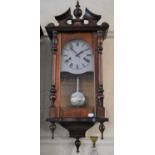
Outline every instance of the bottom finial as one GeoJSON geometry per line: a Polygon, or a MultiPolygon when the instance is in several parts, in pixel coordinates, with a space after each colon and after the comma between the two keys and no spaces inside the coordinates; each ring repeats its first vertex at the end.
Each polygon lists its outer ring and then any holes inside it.
{"type": "Polygon", "coordinates": [[[52,135],[52,137],[50,138],[54,139],[54,132],[56,128],[56,125],[53,121],[49,127],[51,131],[52,135]]]}
{"type": "Polygon", "coordinates": [[[99,126],[99,129],[101,133],[101,139],[103,139],[103,133],[105,129],[105,127],[102,121],[99,126]]]}
{"type": "Polygon", "coordinates": [[[81,143],[78,137],[77,137],[75,142],[76,150],[77,148],[77,153],[79,153],[79,148],[81,144],[81,143]]]}

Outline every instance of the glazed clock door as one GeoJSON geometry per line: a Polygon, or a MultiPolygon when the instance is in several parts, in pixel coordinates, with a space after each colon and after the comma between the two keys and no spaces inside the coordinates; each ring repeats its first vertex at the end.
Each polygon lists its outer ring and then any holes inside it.
{"type": "Polygon", "coordinates": [[[94,49],[92,45],[92,37],[87,33],[79,34],[73,34],[67,35],[63,34],[62,37],[61,64],[61,71],[60,76],[61,82],[61,86],[60,90],[61,90],[60,96],[61,100],[60,102],[62,111],[61,112],[61,116],[64,117],[78,117],[76,118],[82,117],[80,118],[87,117],[94,117],[95,115],[95,111],[94,106],[95,102],[94,97],[95,94],[94,89],[95,85],[94,80],[94,49]]]}

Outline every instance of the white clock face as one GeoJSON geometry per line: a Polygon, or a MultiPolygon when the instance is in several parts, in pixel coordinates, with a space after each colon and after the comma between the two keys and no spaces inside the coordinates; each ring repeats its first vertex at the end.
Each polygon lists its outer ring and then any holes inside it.
{"type": "Polygon", "coordinates": [[[86,42],[82,40],[73,40],[69,42],[64,46],[64,47],[62,51],[62,56],[61,71],[64,71],[69,72],[73,74],[81,74],[89,71],[93,71],[94,65],[93,66],[94,59],[92,49],[90,45],[86,42]]]}

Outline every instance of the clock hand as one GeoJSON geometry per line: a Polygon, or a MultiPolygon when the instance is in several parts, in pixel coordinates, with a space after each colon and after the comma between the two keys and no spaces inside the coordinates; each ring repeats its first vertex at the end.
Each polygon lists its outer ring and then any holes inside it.
{"type": "Polygon", "coordinates": [[[83,53],[83,51],[81,51],[78,53],[74,50],[72,46],[70,48],[76,55],[76,56],[80,58],[80,56],[78,56],[82,53],[81,52],[83,53]]]}
{"type": "Polygon", "coordinates": [[[86,49],[85,49],[81,51],[77,54],[76,55],[76,56],[80,56],[84,51],[88,51],[90,49],[88,48],[86,49]]]}
{"type": "Polygon", "coordinates": [[[85,57],[83,59],[88,63],[91,61],[85,57]]]}
{"type": "Polygon", "coordinates": [[[81,51],[77,54],[75,55],[79,57],[79,56],[85,51],[81,51]]]}
{"type": "Polygon", "coordinates": [[[77,56],[77,52],[72,48],[74,47],[70,47],[70,48],[77,56]]]}

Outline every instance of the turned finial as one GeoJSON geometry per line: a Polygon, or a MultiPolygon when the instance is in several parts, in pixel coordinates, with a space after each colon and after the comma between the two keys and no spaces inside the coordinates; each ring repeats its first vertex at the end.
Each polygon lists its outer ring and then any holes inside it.
{"type": "Polygon", "coordinates": [[[80,18],[82,14],[82,10],[80,8],[79,1],[77,0],[76,9],[74,11],[74,15],[78,20],[80,18]]]}

